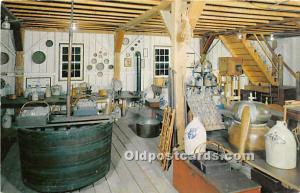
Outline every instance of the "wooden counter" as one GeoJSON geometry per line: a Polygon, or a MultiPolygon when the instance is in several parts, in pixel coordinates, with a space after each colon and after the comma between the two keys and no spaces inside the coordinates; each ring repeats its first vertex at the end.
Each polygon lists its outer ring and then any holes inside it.
{"type": "Polygon", "coordinates": [[[244,175],[237,171],[219,173],[207,175],[203,173],[195,166],[187,160],[186,161],[182,160],[178,160],[174,159],[173,162],[173,184],[179,193],[260,193],[261,187],[256,183],[250,180],[244,175]]]}

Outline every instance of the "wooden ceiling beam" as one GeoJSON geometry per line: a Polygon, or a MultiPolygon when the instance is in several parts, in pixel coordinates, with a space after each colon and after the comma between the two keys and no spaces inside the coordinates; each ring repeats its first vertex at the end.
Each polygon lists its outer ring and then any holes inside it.
{"type": "Polygon", "coordinates": [[[216,16],[228,17],[235,18],[243,18],[254,19],[271,20],[281,20],[285,19],[283,17],[275,16],[267,16],[255,15],[251,15],[251,12],[250,12],[247,14],[232,13],[223,11],[223,12],[212,11],[208,11],[204,10],[203,13],[203,15],[216,16]]]}
{"type": "Polygon", "coordinates": [[[172,1],[170,0],[164,0],[158,5],[152,8],[152,9],[145,12],[141,15],[139,17],[135,18],[129,22],[124,25],[120,26],[119,30],[126,30],[135,26],[146,21],[147,20],[158,14],[160,10],[168,9],[166,8],[170,7],[170,5],[172,1]]]}
{"type": "MultiPolygon", "coordinates": [[[[33,14],[36,11],[54,12],[58,12],[69,13],[72,11],[70,9],[62,8],[53,8],[38,6],[30,6],[12,5],[8,5],[6,6],[10,9],[31,10],[33,14]]],[[[113,12],[109,12],[93,10],[80,10],[76,9],[78,10],[74,10],[74,14],[78,13],[89,14],[98,15],[102,15],[124,17],[136,17],[140,15],[136,13],[125,13],[113,12]]]]}
{"type": "MultiPolygon", "coordinates": [[[[43,18],[55,19],[59,20],[61,19],[65,20],[69,20],[69,17],[67,16],[53,16],[37,14],[13,14],[20,19],[25,19],[30,18],[28,19],[43,18]]],[[[128,22],[125,20],[105,19],[101,19],[89,18],[74,16],[73,17],[75,24],[78,21],[92,21],[109,22],[119,23],[120,24],[128,22]]]]}
{"type": "Polygon", "coordinates": [[[249,13],[251,9],[267,10],[278,11],[300,11],[300,8],[295,6],[277,5],[265,3],[247,2],[235,0],[225,0],[221,1],[211,1],[207,2],[207,4],[214,5],[226,6],[231,7],[238,7],[245,8],[249,9],[249,13]]]}
{"type": "MultiPolygon", "coordinates": [[[[25,22],[31,22],[40,21],[44,21],[49,22],[70,23],[68,18],[50,18],[34,17],[26,16],[22,16],[17,18],[25,22]]],[[[115,23],[109,23],[105,21],[97,20],[90,21],[82,20],[74,20],[75,23],[89,23],[94,24],[105,23],[111,25],[119,26],[120,25],[119,22],[115,23]]]]}
{"type": "MultiPolygon", "coordinates": [[[[74,10],[86,10],[101,11],[105,11],[121,13],[133,13],[140,14],[147,10],[147,9],[143,9],[125,8],[121,8],[117,6],[115,7],[108,7],[104,5],[79,5],[75,3],[74,6],[74,10]]],[[[59,3],[40,1],[25,1],[27,0],[18,2],[13,1],[5,2],[5,5],[13,7],[18,6],[30,6],[28,7],[34,6],[45,7],[51,10],[52,9],[61,8],[70,10],[71,4],[69,3],[59,3]]],[[[150,5],[148,9],[151,9],[151,7],[150,5]]],[[[101,1],[105,3],[107,1],[101,1]]]]}
{"type": "Polygon", "coordinates": [[[238,25],[242,25],[249,26],[256,25],[256,23],[252,22],[243,22],[231,21],[215,20],[204,19],[200,19],[199,18],[198,23],[208,23],[223,24],[227,24],[238,25]]]}
{"type": "MultiPolygon", "coordinates": [[[[275,11],[256,10],[255,9],[251,10],[248,9],[250,8],[239,8],[220,6],[206,5],[205,8],[205,10],[216,11],[226,12],[233,13],[238,13],[259,15],[268,16],[274,16],[279,17],[277,16],[284,17],[299,17],[300,15],[300,14],[294,13],[283,12],[275,11]]],[[[239,3],[237,2],[236,2],[237,4],[239,3]]]]}
{"type": "Polygon", "coordinates": [[[247,22],[262,23],[269,23],[269,20],[260,20],[254,19],[238,18],[227,17],[217,16],[212,16],[202,15],[201,14],[200,19],[208,19],[222,21],[230,21],[243,22],[247,22]]]}
{"type": "Polygon", "coordinates": [[[188,17],[192,32],[193,30],[196,26],[198,19],[201,15],[204,9],[205,5],[205,1],[192,1],[189,6],[188,9],[188,17]]]}
{"type": "MultiPolygon", "coordinates": [[[[9,9],[15,14],[37,14],[46,15],[44,14],[51,16],[70,16],[70,13],[66,13],[50,11],[44,12],[46,11],[39,11],[35,10],[34,12],[30,10],[14,9],[9,9]]],[[[93,18],[100,18],[109,19],[124,20],[128,21],[129,20],[133,18],[134,17],[127,17],[113,16],[101,15],[89,14],[75,13],[72,15],[80,17],[93,18]]]]}

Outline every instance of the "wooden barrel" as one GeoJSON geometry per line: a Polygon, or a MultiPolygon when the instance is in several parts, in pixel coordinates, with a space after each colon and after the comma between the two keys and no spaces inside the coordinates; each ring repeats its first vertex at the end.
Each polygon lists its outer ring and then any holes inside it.
{"type": "Polygon", "coordinates": [[[111,158],[111,147],[112,123],[100,123],[102,124],[97,124],[72,127],[70,129],[62,128],[48,128],[44,130],[20,129],[18,131],[18,135],[20,150],[22,176],[24,184],[40,192],[60,192],[78,189],[94,182],[105,176],[109,170],[111,158]]]}

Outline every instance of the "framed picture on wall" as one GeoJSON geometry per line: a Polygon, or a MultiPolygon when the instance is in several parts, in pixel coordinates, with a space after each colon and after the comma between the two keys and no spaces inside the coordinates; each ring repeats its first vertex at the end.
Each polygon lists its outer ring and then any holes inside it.
{"type": "Polygon", "coordinates": [[[31,88],[37,87],[35,86],[40,85],[41,88],[46,88],[47,85],[51,86],[51,77],[30,77],[26,78],[26,87],[27,89],[30,85],[31,88]]]}
{"type": "Polygon", "coordinates": [[[187,53],[187,64],[186,62],[187,65],[185,66],[190,67],[194,67],[195,65],[195,53],[187,53]]]}
{"type": "Polygon", "coordinates": [[[148,48],[144,48],[143,51],[143,56],[144,58],[148,57],[148,48]]]}
{"type": "Polygon", "coordinates": [[[124,67],[131,67],[132,65],[132,58],[124,58],[124,67]]]}

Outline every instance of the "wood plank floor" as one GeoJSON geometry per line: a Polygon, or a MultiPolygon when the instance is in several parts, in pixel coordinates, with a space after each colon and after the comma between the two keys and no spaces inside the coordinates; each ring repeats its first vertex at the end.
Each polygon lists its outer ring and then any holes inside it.
{"type": "MultiPolygon", "coordinates": [[[[171,167],[168,172],[163,172],[160,167],[159,163],[155,161],[151,163],[147,161],[129,161],[125,160],[124,155],[125,151],[153,152],[153,153],[157,152],[157,146],[159,139],[157,138],[147,139],[138,137],[129,126],[137,119],[137,114],[141,115],[143,113],[133,111],[125,117],[119,120],[114,124],[112,140],[112,158],[110,170],[106,176],[93,184],[79,190],[72,192],[95,193],[175,193],[177,192],[171,183],[172,169],[171,167]]],[[[18,145],[14,144],[4,160],[1,167],[1,189],[3,193],[32,193],[37,192],[27,187],[22,183],[20,171],[20,166],[18,145]]]]}

